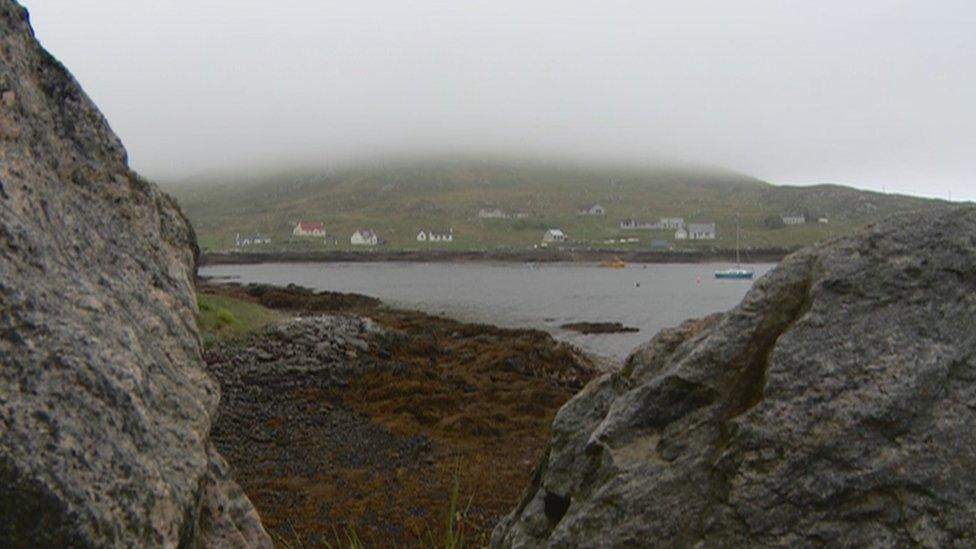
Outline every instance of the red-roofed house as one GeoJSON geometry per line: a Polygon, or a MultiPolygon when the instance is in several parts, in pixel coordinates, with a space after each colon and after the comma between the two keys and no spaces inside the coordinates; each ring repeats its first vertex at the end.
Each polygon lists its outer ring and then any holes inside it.
{"type": "Polygon", "coordinates": [[[298,222],[293,231],[294,236],[307,236],[324,237],[326,234],[324,223],[318,222],[298,222]]]}

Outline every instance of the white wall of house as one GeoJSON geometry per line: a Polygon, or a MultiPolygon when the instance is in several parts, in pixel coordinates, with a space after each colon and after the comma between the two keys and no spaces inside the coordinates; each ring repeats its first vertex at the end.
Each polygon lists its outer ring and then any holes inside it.
{"type": "Polygon", "coordinates": [[[543,242],[546,243],[557,242],[561,242],[566,240],[566,235],[561,230],[557,229],[549,229],[543,236],[543,242]]]}
{"type": "Polygon", "coordinates": [[[360,231],[356,231],[350,238],[350,243],[353,245],[376,245],[378,242],[378,238],[375,233],[364,233],[360,231]]]}

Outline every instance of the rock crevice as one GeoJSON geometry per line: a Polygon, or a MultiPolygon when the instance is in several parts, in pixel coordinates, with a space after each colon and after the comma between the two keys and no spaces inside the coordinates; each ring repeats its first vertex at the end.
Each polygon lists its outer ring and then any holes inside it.
{"type": "Polygon", "coordinates": [[[968,327],[976,313],[976,208],[958,208],[931,214],[900,217],[790,256],[754,286],[740,305],[729,312],[664,331],[632,354],[622,372],[595,380],[561,409],[554,422],[550,448],[537,480],[528,489],[521,505],[495,529],[492,546],[801,546],[809,544],[887,546],[969,546],[976,528],[975,434],[976,337],[968,327]],[[546,498],[554,493],[570,503],[556,522],[547,511],[546,498]]]}

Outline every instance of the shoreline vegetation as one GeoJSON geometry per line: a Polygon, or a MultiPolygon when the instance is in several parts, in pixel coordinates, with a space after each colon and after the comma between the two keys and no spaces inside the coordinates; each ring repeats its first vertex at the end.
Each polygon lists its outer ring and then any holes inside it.
{"type": "Polygon", "coordinates": [[[390,307],[364,295],[314,291],[296,286],[243,285],[200,279],[197,288],[207,369],[220,383],[222,398],[212,437],[273,538],[304,546],[327,544],[351,532],[367,545],[427,546],[433,540],[459,535],[475,546],[485,545],[495,523],[516,505],[548,440],[550,425],[558,409],[601,370],[590,356],[540,330],[500,328],[390,307]],[[459,497],[464,511],[451,512],[459,497]],[[461,520],[448,528],[447,515],[461,520]]]}
{"type": "MultiPolygon", "coordinates": [[[[271,263],[297,263],[398,262],[501,262],[524,263],[597,263],[603,261],[621,260],[627,263],[661,264],[676,263],[720,263],[734,261],[735,249],[724,250],[659,252],[655,251],[629,251],[567,248],[558,250],[462,251],[437,250],[399,251],[372,250],[364,251],[290,251],[268,252],[203,252],[198,259],[201,266],[271,263]]],[[[742,251],[742,263],[775,263],[793,252],[795,248],[769,248],[742,251]]]]}

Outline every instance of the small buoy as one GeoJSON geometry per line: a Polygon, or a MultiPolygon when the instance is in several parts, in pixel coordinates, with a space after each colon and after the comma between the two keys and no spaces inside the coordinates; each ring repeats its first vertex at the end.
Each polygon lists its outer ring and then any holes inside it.
{"type": "Polygon", "coordinates": [[[639,282],[635,282],[635,287],[639,287],[638,288],[640,287],[640,283],[639,282]]]}
{"type": "Polygon", "coordinates": [[[700,276],[697,276],[696,279],[696,284],[699,285],[701,284],[701,280],[700,276]]]}

